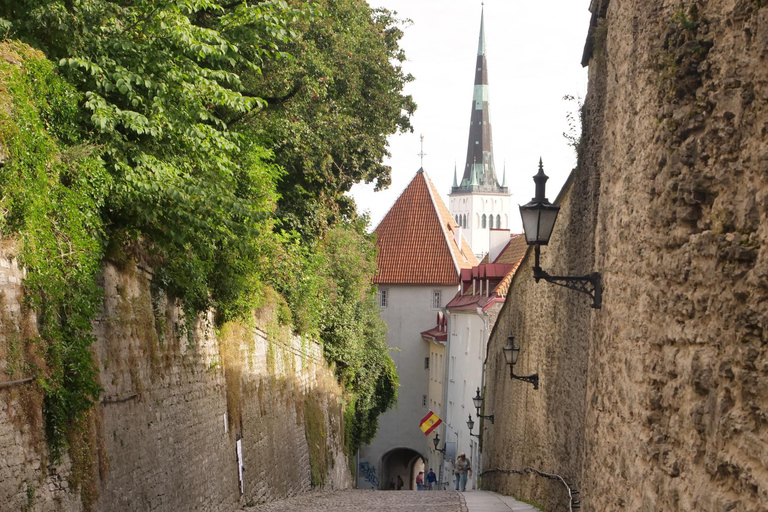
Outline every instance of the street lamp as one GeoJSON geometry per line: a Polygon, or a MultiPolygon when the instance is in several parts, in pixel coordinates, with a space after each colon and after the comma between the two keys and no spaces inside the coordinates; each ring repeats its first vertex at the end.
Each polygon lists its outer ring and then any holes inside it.
{"type": "Polygon", "coordinates": [[[477,413],[476,415],[480,418],[488,419],[493,425],[494,421],[494,414],[488,415],[484,415],[480,414],[480,410],[482,406],[483,398],[480,394],[480,390],[478,386],[476,396],[472,398],[477,413]]]}
{"type": "Polygon", "coordinates": [[[442,449],[438,449],[439,441],[440,443],[439,433],[436,433],[436,434],[433,440],[435,451],[445,454],[446,451],[445,444],[442,449]]]}
{"type": "Polygon", "coordinates": [[[548,245],[560,207],[550,203],[546,197],[545,189],[548,178],[544,172],[542,160],[540,159],[538,173],[534,176],[535,188],[535,197],[528,203],[519,207],[526,239],[527,245],[535,245],[535,253],[534,278],[537,283],[542,279],[553,284],[575,290],[588,295],[593,299],[592,308],[600,309],[602,301],[602,286],[600,273],[596,272],[582,276],[552,276],[542,269],[539,262],[541,245],[548,245]]]}
{"type": "Polygon", "coordinates": [[[472,430],[475,422],[472,419],[470,414],[468,417],[467,425],[469,430],[469,433],[470,437],[475,437],[479,438],[482,437],[478,434],[479,435],[472,434],[472,430]]]}
{"type": "Polygon", "coordinates": [[[510,367],[510,377],[513,379],[519,380],[533,384],[534,390],[538,390],[539,378],[538,373],[526,376],[519,376],[514,374],[513,368],[518,359],[520,348],[514,345],[514,337],[511,333],[508,337],[508,344],[502,349],[507,363],[510,367]]]}

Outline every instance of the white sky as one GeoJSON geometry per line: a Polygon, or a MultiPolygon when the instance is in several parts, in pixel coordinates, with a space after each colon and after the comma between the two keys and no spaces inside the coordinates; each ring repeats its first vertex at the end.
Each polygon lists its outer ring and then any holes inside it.
{"type": "MultiPolygon", "coordinates": [[[[512,232],[521,232],[521,223],[515,205],[527,203],[535,193],[532,177],[536,172],[539,156],[543,158],[545,172],[549,177],[547,197],[553,201],[575,163],[575,153],[561,133],[568,130],[566,113],[576,109],[575,103],[562,100],[565,94],[583,97],[586,93],[587,73],[580,63],[590,17],[588,0],[485,0],[485,27],[491,121],[496,169],[500,182],[506,161],[507,184],[512,194],[512,232]]],[[[405,93],[412,95],[419,108],[411,120],[415,132],[390,137],[391,158],[385,162],[392,167],[392,184],[387,190],[373,193],[373,185],[355,185],[351,191],[360,211],[370,211],[371,229],[375,228],[420,167],[420,134],[424,134],[424,168],[447,204],[447,195],[453,182],[454,162],[458,164],[459,180],[465,162],[481,11],[480,1],[456,0],[368,0],[373,7],[384,7],[412,20],[401,42],[408,59],[403,68],[415,76],[415,81],[407,85],[405,93]]]]}

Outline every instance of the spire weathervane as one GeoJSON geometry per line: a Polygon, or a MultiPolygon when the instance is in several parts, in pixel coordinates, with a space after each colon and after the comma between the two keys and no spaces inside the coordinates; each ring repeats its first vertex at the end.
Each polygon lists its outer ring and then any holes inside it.
{"type": "Polygon", "coordinates": [[[420,136],[421,148],[420,153],[417,155],[420,156],[421,162],[420,166],[423,170],[423,159],[426,154],[423,150],[424,139],[424,135],[422,133],[420,136]]]}

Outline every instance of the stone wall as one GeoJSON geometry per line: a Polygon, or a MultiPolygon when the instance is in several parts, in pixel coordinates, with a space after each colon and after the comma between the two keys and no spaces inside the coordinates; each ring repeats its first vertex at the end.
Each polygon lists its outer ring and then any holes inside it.
{"type": "MultiPolygon", "coordinates": [[[[131,264],[122,269],[107,264],[103,275],[104,311],[94,327],[98,341],[94,349],[104,393],[86,422],[90,430],[73,440],[74,466],[66,456],[61,466],[49,466],[41,433],[40,394],[35,383],[0,390],[4,405],[0,412],[0,501],[13,510],[101,510],[170,511],[185,510],[232,511],[243,506],[300,494],[315,487],[344,488],[351,486],[351,477],[343,450],[343,410],[340,390],[316,343],[293,336],[288,328],[280,325],[276,314],[269,308],[256,312],[253,328],[231,322],[214,331],[212,316],[198,319],[193,328],[187,329],[180,310],[151,288],[150,273],[131,264]],[[242,440],[244,486],[241,496],[236,449],[237,438],[242,440]]],[[[4,327],[0,336],[0,380],[7,381],[19,375],[8,373],[10,338],[30,323],[19,306],[22,274],[14,262],[3,255],[0,259],[0,284],[3,294],[4,327]]]]}
{"type": "MultiPolygon", "coordinates": [[[[517,274],[492,340],[487,390],[498,418],[484,445],[484,469],[532,466],[563,475],[582,491],[582,511],[762,511],[768,499],[768,224],[768,5],[751,0],[701,1],[594,0],[589,59],[590,75],[579,164],[561,198],[563,209],[551,245],[543,250],[543,268],[553,273],[603,272],[603,309],[591,311],[586,296],[531,280],[531,253],[517,274]],[[514,331],[522,348],[517,373],[540,372],[541,390],[510,379],[500,353],[509,331],[514,331]]],[[[544,503],[548,510],[567,510],[563,494],[547,493],[548,481],[536,477],[489,474],[486,485],[544,503]]]]}

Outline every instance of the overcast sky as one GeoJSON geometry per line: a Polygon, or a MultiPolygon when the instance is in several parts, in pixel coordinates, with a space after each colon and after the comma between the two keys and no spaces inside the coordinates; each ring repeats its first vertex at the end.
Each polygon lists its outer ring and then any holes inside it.
{"type": "MultiPolygon", "coordinates": [[[[543,158],[545,171],[550,177],[546,191],[550,201],[554,199],[575,163],[575,153],[561,133],[568,130],[567,113],[576,110],[575,103],[562,100],[565,95],[585,97],[588,74],[580,63],[590,17],[588,0],[553,0],[546,2],[525,0],[486,0],[484,8],[491,119],[496,169],[500,180],[506,162],[507,183],[512,194],[512,208],[530,201],[534,191],[532,176],[536,173],[539,156],[543,158]]],[[[416,79],[405,88],[419,106],[411,121],[415,132],[390,137],[392,184],[387,190],[374,193],[372,185],[357,185],[351,190],[360,211],[369,211],[374,229],[420,167],[420,134],[424,134],[424,168],[447,204],[447,195],[452,184],[455,162],[460,172],[465,164],[481,12],[481,1],[455,0],[368,0],[373,7],[385,7],[412,21],[401,42],[408,59],[404,66],[416,79]]],[[[513,213],[512,232],[521,231],[519,216],[513,213]]]]}

